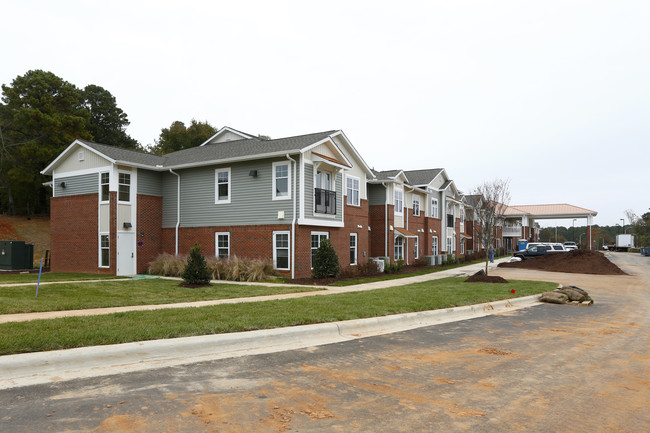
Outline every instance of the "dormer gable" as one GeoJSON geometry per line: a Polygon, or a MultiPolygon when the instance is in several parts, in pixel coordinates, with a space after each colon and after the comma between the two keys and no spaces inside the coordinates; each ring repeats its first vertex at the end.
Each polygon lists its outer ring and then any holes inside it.
{"type": "Polygon", "coordinates": [[[203,146],[207,144],[215,144],[224,142],[231,141],[246,139],[251,139],[256,138],[254,135],[248,134],[230,127],[225,126],[220,129],[211,137],[199,146],[203,146]]]}

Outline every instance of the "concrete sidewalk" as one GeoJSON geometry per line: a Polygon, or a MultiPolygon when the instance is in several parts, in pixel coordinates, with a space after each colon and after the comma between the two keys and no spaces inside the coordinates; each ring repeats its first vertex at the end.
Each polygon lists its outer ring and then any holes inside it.
{"type": "MultiPolygon", "coordinates": [[[[350,286],[339,287],[323,286],[305,286],[311,288],[317,288],[325,290],[251,297],[224,299],[165,304],[126,306],[76,310],[71,310],[10,314],[0,315],[0,323],[17,322],[44,319],[111,314],[121,312],[198,307],[249,302],[262,302],[272,300],[292,299],[301,297],[329,295],[339,293],[365,291],[406,285],[450,277],[459,277],[472,275],[485,267],[485,263],[480,263],[417,276],[372,282],[350,286]]],[[[244,285],[268,285],[268,283],[235,282],[220,280],[212,280],[213,284],[229,284],[236,283],[244,285]]],[[[489,269],[494,269],[501,262],[510,258],[502,258],[489,265],[489,269]]],[[[110,280],[92,280],[92,282],[117,281],[131,281],[130,279],[122,280],[108,279],[110,280]]],[[[181,280],[180,278],[172,278],[166,277],[164,279],[181,280]]],[[[283,286],[295,287],[297,285],[283,284],[283,286]]],[[[80,283],[85,281],[71,281],[70,283],[80,283]]],[[[65,282],[52,282],[49,284],[59,284],[65,282]]],[[[36,283],[28,283],[32,285],[36,283]]]]}

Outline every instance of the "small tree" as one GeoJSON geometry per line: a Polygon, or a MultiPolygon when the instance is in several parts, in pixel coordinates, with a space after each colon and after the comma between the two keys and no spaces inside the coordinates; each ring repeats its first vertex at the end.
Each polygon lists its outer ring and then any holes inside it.
{"type": "Polygon", "coordinates": [[[340,273],[340,269],[339,260],[337,255],[329,240],[324,238],[321,242],[319,247],[314,254],[313,267],[313,278],[318,278],[337,277],[340,273]]]}
{"type": "Polygon", "coordinates": [[[182,277],[186,284],[199,285],[208,285],[211,277],[211,275],[205,259],[201,253],[200,245],[195,243],[195,244],[191,249],[187,264],[183,272],[182,277]]]}
{"type": "Polygon", "coordinates": [[[478,227],[480,242],[485,251],[485,274],[488,276],[489,248],[493,247],[496,249],[495,241],[496,229],[499,221],[503,219],[503,216],[510,200],[509,185],[509,180],[496,179],[493,181],[483,183],[472,190],[471,197],[468,201],[473,211],[475,221],[478,223],[478,227]]]}

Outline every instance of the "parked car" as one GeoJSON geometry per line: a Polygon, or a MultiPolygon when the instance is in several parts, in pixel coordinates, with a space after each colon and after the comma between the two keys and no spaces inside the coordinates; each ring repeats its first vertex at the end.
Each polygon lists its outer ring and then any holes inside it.
{"type": "Polygon", "coordinates": [[[566,249],[562,243],[544,243],[545,246],[549,247],[548,253],[554,252],[552,253],[559,252],[566,252],[570,251],[566,249]]]}
{"type": "Polygon", "coordinates": [[[569,242],[564,242],[563,245],[566,250],[574,250],[578,249],[578,247],[576,243],[571,241],[567,241],[569,242]]]}
{"type": "Polygon", "coordinates": [[[521,258],[523,260],[544,255],[548,253],[550,247],[545,245],[539,244],[537,245],[530,246],[524,250],[514,252],[512,256],[521,258]]]}

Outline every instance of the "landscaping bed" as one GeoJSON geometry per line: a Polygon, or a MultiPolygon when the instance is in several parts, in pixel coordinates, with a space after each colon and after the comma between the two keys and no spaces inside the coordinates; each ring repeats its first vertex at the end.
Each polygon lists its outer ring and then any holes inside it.
{"type": "Polygon", "coordinates": [[[547,271],[556,272],[607,275],[625,275],[625,272],[605,257],[602,253],[588,250],[575,250],[565,253],[553,253],[542,256],[515,262],[500,263],[497,267],[504,268],[518,268],[547,271]]]}

